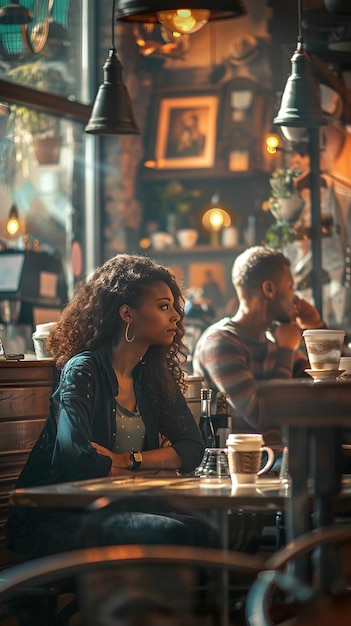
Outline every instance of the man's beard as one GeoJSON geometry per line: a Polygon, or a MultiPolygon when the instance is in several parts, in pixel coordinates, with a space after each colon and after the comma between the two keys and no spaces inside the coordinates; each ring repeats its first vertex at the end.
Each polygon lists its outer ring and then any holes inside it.
{"type": "Polygon", "coordinates": [[[292,319],[287,314],[283,313],[277,313],[279,314],[275,317],[275,321],[279,323],[291,323],[292,319]]]}

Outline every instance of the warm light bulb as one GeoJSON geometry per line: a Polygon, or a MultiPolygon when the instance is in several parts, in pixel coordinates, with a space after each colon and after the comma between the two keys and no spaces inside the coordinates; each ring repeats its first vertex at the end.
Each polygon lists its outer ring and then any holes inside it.
{"type": "Polygon", "coordinates": [[[202,28],[207,22],[210,16],[210,11],[205,9],[195,9],[195,10],[183,8],[184,9],[177,9],[158,12],[158,18],[161,24],[171,32],[177,32],[183,34],[190,34],[195,32],[202,28]]]}
{"type": "Polygon", "coordinates": [[[219,208],[212,208],[207,210],[203,216],[202,221],[204,227],[209,231],[213,231],[217,232],[223,228],[231,225],[231,218],[227,211],[219,208]]]}
{"type": "Polygon", "coordinates": [[[19,228],[19,223],[17,218],[16,217],[12,217],[8,219],[7,226],[6,226],[8,233],[12,236],[16,234],[18,232],[19,228]]]}
{"type": "Polygon", "coordinates": [[[279,139],[277,135],[272,134],[267,136],[266,141],[266,149],[269,154],[275,154],[277,151],[279,144],[279,139]]]}
{"type": "Polygon", "coordinates": [[[214,209],[211,213],[210,218],[210,222],[213,229],[214,230],[218,230],[222,228],[223,224],[223,217],[222,213],[218,210],[214,209]]]}

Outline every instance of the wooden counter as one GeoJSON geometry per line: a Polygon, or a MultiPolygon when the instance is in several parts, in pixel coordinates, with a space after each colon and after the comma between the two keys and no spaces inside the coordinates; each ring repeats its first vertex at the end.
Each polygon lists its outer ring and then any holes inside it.
{"type": "Polygon", "coordinates": [[[7,517],[9,492],[14,488],[16,480],[27,459],[29,453],[41,431],[49,411],[49,399],[58,377],[54,362],[50,360],[39,360],[27,358],[22,362],[0,361],[0,547],[4,543],[4,525],[7,517]]]}

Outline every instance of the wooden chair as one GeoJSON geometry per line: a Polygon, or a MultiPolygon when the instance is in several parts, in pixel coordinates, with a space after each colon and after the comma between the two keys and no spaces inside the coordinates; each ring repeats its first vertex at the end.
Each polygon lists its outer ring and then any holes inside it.
{"type": "MultiPolygon", "coordinates": [[[[123,624],[130,626],[140,624],[141,616],[145,625],[190,626],[204,613],[193,598],[194,573],[197,569],[213,571],[218,574],[216,582],[221,581],[221,574],[224,570],[238,572],[253,579],[262,568],[265,561],[256,557],[233,552],[224,553],[221,549],[174,546],[129,545],[91,548],[48,556],[16,565],[2,572],[0,580],[0,622],[5,624],[11,612],[16,615],[16,599],[31,597],[34,589],[46,588],[65,580],[75,581],[81,622],[85,626],[123,624]]],[[[229,624],[217,601],[217,588],[213,587],[213,594],[206,608],[206,624],[229,624]]],[[[51,622],[50,626],[64,622],[51,622]]]]}
{"type": "Polygon", "coordinates": [[[246,598],[246,618],[249,626],[270,626],[278,624],[289,624],[289,626],[329,626],[333,624],[340,626],[349,626],[351,619],[351,527],[338,527],[334,526],[318,530],[314,530],[288,543],[266,561],[264,570],[259,573],[246,598]],[[289,571],[296,560],[303,558],[308,559],[311,580],[308,584],[289,571]],[[328,588],[324,588],[324,579],[321,580],[319,563],[323,552],[324,561],[327,553],[330,570],[330,584],[328,588]]]}

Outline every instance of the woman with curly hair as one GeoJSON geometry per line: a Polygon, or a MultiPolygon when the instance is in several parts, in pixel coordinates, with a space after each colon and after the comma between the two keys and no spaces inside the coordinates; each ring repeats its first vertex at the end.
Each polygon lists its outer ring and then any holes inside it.
{"type": "MultiPolygon", "coordinates": [[[[181,367],[186,358],[186,350],[182,342],[184,331],[183,296],[175,278],[170,271],[147,257],[120,253],[103,264],[79,287],[47,340],[47,346],[61,372],[59,385],[52,395],[50,412],[46,424],[15,486],[23,487],[112,476],[128,475],[139,470],[161,469],[178,470],[182,473],[191,473],[201,460],[204,449],[200,433],[182,392],[185,388],[184,377],[181,367]]],[[[7,525],[8,548],[31,557],[81,547],[81,540],[78,532],[88,513],[12,508],[7,525]]],[[[189,543],[189,528],[178,519],[153,515],[151,520],[134,513],[131,521],[107,525],[106,535],[100,538],[101,543],[178,543],[189,543]]]]}

